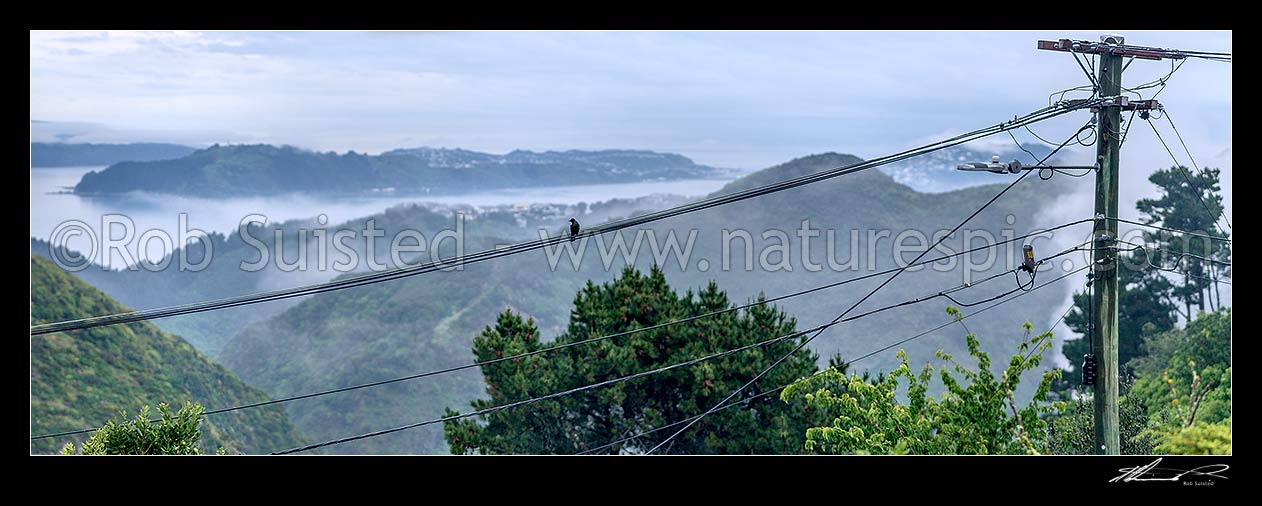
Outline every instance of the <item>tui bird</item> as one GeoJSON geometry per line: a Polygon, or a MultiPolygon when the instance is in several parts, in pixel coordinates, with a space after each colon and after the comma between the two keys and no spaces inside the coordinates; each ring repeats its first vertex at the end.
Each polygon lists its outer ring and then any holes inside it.
{"type": "Polygon", "coordinates": [[[572,242],[576,238],[580,230],[580,226],[578,222],[573,218],[569,219],[570,225],[570,235],[569,237],[572,242]]]}

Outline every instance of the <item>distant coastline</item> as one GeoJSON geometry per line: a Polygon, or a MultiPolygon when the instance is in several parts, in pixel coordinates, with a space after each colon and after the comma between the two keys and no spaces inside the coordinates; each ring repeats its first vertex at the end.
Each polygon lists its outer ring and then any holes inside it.
{"type": "Polygon", "coordinates": [[[500,155],[457,149],[420,148],[388,151],[379,155],[368,155],[351,151],[343,154],[316,152],[288,146],[261,145],[215,145],[175,159],[117,162],[99,171],[86,172],[73,191],[84,196],[120,194],[135,191],[211,198],[261,196],[295,193],[338,197],[447,195],[498,189],[669,181],[689,179],[732,179],[742,172],[701,165],[682,155],[639,150],[561,151],[536,152],[519,150],[500,155]]]}

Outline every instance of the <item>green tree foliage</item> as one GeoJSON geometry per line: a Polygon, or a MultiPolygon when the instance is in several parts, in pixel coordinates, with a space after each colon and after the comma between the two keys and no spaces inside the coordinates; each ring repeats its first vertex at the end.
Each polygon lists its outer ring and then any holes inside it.
{"type": "MultiPolygon", "coordinates": [[[[1014,392],[1024,373],[1038,368],[1044,351],[1051,347],[1051,333],[1031,337],[1032,325],[1026,322],[1025,336],[1006,367],[996,375],[991,369],[991,361],[975,334],[969,333],[965,337],[969,354],[978,362],[975,370],[955,361],[949,354],[939,351],[937,355],[945,364],[935,372],[947,389],[938,400],[928,394],[935,370],[928,364],[918,373],[913,371],[903,350],[899,350],[900,366],[879,381],[865,381],[855,373],[848,377],[835,367],[795,383],[782,392],[781,398],[791,404],[805,403],[805,407],[817,409],[832,422],[827,425],[811,427],[806,432],[805,449],[811,452],[831,454],[1035,454],[1048,452],[1046,415],[1062,408],[1062,403],[1045,403],[1050,384],[1061,371],[1044,372],[1034,398],[1023,408],[1017,408],[1014,392]],[[902,379],[907,380],[906,403],[900,403],[897,398],[902,379]]],[[[959,320],[960,314],[954,307],[947,310],[959,320]]]]}
{"type": "MultiPolygon", "coordinates": [[[[1176,306],[1169,300],[1174,286],[1158,271],[1143,266],[1142,254],[1133,253],[1129,255],[1123,254],[1118,273],[1119,289],[1118,343],[1119,364],[1126,364],[1143,354],[1141,349],[1145,336],[1173,329],[1176,324],[1176,306]]],[[[1082,338],[1065,341],[1062,352],[1071,363],[1079,364],[1084,354],[1090,354],[1090,342],[1087,338],[1090,322],[1088,316],[1091,310],[1089,292],[1073,293],[1074,307],[1065,318],[1066,325],[1075,332],[1081,334],[1082,338]]]]}
{"type": "MultiPolygon", "coordinates": [[[[1048,440],[1051,453],[1065,455],[1081,455],[1094,454],[1095,439],[1094,428],[1094,400],[1085,394],[1068,403],[1063,413],[1052,417],[1048,429],[1048,440]]],[[[1160,437],[1148,430],[1160,422],[1151,421],[1146,408],[1138,396],[1128,395],[1133,383],[1124,378],[1119,385],[1120,389],[1119,408],[1121,453],[1127,455],[1145,455],[1155,453],[1155,449],[1160,442],[1160,437]]]]}
{"type": "MultiPolygon", "coordinates": [[[[31,435],[74,430],[95,426],[128,407],[166,402],[179,403],[197,401],[218,407],[266,401],[269,396],[242,381],[230,371],[206,357],[181,338],[161,331],[148,322],[138,322],[31,337],[31,435]]],[[[127,312],[129,309],[44,258],[31,255],[31,324],[36,324],[127,312]]],[[[274,405],[218,415],[205,423],[203,443],[208,450],[221,445],[247,454],[300,445],[304,440],[290,422],[282,406],[274,405]]],[[[32,453],[53,453],[68,440],[82,442],[83,435],[31,441],[32,453]]]]}
{"type": "MultiPolygon", "coordinates": [[[[1160,346],[1160,334],[1175,328],[1178,315],[1190,320],[1195,316],[1192,307],[1212,310],[1218,308],[1219,285],[1211,279],[1230,275],[1230,268],[1185,255],[1193,255],[1224,261],[1230,261],[1230,247],[1228,243],[1190,235],[1156,231],[1145,231],[1144,242],[1155,247],[1120,254],[1118,269],[1120,302],[1118,324],[1119,362],[1128,373],[1134,373],[1133,366],[1144,366],[1145,347],[1160,346]],[[1175,282],[1156,267],[1173,270],[1183,275],[1175,282]]],[[[1215,226],[1215,221],[1222,208],[1218,169],[1207,168],[1195,175],[1187,167],[1175,167],[1155,171],[1148,179],[1160,190],[1160,197],[1139,200],[1136,205],[1146,223],[1218,237],[1228,237],[1215,226]]],[[[1074,293],[1074,306],[1065,323],[1075,332],[1088,336],[1090,303],[1088,293],[1074,293]]],[[[1090,353],[1090,341],[1085,338],[1065,341],[1062,351],[1071,363],[1079,363],[1083,355],[1090,353]]]]}
{"type": "Polygon", "coordinates": [[[1175,328],[1160,332],[1149,332],[1144,335],[1139,355],[1125,364],[1126,368],[1136,377],[1160,377],[1180,347],[1186,339],[1186,334],[1182,328],[1175,328]]]}
{"type": "MultiPolygon", "coordinates": [[[[1219,169],[1206,168],[1198,174],[1185,167],[1177,166],[1154,172],[1148,179],[1162,191],[1158,198],[1138,200],[1137,208],[1144,216],[1143,221],[1169,228],[1195,232],[1216,237],[1229,237],[1214,224],[1223,208],[1219,184],[1219,169]]],[[[1189,254],[1225,261],[1230,261],[1230,247],[1228,243],[1195,236],[1158,231],[1145,232],[1145,242],[1156,245],[1164,251],[1150,251],[1151,261],[1155,264],[1174,268],[1183,274],[1182,283],[1173,287],[1172,298],[1182,303],[1182,316],[1187,319],[1194,317],[1193,306],[1203,311],[1216,309],[1220,304],[1217,300],[1219,288],[1212,279],[1222,275],[1230,276],[1230,269],[1224,270],[1212,263],[1182,255],[1189,254]]]]}
{"type": "Polygon", "coordinates": [[[1183,329],[1177,329],[1150,340],[1155,345],[1174,349],[1160,371],[1152,365],[1144,364],[1145,370],[1135,384],[1134,391],[1143,401],[1150,414],[1169,409],[1178,410],[1193,404],[1193,391],[1199,399],[1195,417],[1186,412],[1180,416],[1185,426],[1198,420],[1210,423],[1219,423],[1231,417],[1231,308],[1224,308],[1212,313],[1201,313],[1183,329]],[[1172,390],[1176,396],[1172,398],[1172,390]]]}
{"type": "MultiPolygon", "coordinates": [[[[1218,423],[1211,423],[1197,418],[1207,394],[1214,392],[1220,392],[1225,389],[1215,389],[1211,378],[1209,383],[1195,371],[1195,362],[1190,362],[1189,367],[1192,375],[1191,386],[1185,397],[1178,389],[1176,381],[1169,376],[1169,371],[1164,372],[1163,381],[1170,389],[1170,404],[1167,410],[1163,412],[1167,415],[1167,423],[1155,427],[1148,432],[1161,438],[1161,444],[1157,447],[1159,451],[1182,454],[1226,454],[1231,452],[1231,421],[1229,411],[1227,418],[1218,423]]],[[[1230,379],[1230,367],[1222,377],[1230,379]]]]}
{"type": "MultiPolygon", "coordinates": [[[[703,413],[798,345],[804,336],[634,380],[482,415],[478,421],[470,418],[446,422],[444,431],[453,453],[512,454],[573,454],[703,413]]],[[[473,401],[472,408],[480,410],[646,371],[796,332],[796,321],[774,307],[759,305],[740,312],[732,312],[589,344],[482,366],[488,398],[473,401]]],[[[599,285],[589,282],[575,297],[567,331],[550,343],[543,343],[533,320],[507,309],[474,340],[473,352],[481,362],[717,311],[733,305],[714,282],[695,294],[690,290],[681,297],[670,288],[662,271],[655,267],[646,275],[627,267],[614,282],[599,285]]],[[[817,355],[803,348],[742,394],[743,406],[712,413],[663,448],[662,453],[687,454],[791,453],[800,448],[810,414],[766,396],[751,400],[763,388],[787,383],[815,372],[817,355]]],[[[607,449],[610,453],[646,451],[671,434],[662,430],[607,449]]]]}
{"type": "Polygon", "coordinates": [[[1176,329],[1146,337],[1144,345],[1145,355],[1132,361],[1132,366],[1138,378],[1128,396],[1142,403],[1152,421],[1145,435],[1158,441],[1153,451],[1162,453],[1215,454],[1231,453],[1231,308],[1223,308],[1211,313],[1201,313],[1183,329],[1176,329]]]}
{"type": "MultiPolygon", "coordinates": [[[[111,419],[84,442],[80,450],[82,455],[198,455],[202,453],[198,445],[201,436],[200,421],[205,409],[199,404],[187,403],[174,415],[167,403],[159,403],[158,408],[162,418],[156,422],[150,419],[150,411],[147,405],[141,408],[135,419],[128,421],[125,411],[120,413],[121,424],[111,419]]],[[[68,443],[60,450],[63,455],[75,455],[74,443],[68,443]]],[[[220,448],[218,454],[225,451],[220,448]]]]}
{"type": "Polygon", "coordinates": [[[1164,438],[1161,444],[1156,448],[1157,452],[1174,454],[1213,455],[1231,454],[1231,418],[1227,419],[1220,423],[1208,423],[1201,421],[1196,421],[1190,426],[1174,431],[1170,431],[1163,434],[1164,438]]]}

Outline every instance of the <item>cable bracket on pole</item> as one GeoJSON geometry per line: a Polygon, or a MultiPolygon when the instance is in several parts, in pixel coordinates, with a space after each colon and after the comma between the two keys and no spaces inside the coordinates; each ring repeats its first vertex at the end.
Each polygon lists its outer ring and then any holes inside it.
{"type": "Polygon", "coordinates": [[[1091,108],[1094,112],[1106,107],[1120,107],[1125,108],[1130,105],[1129,98],[1124,95],[1117,95],[1119,96],[1103,97],[1102,96],[1101,101],[1098,105],[1091,108]]]}
{"type": "Polygon", "coordinates": [[[1096,250],[1102,252],[1094,262],[1094,271],[1111,271],[1115,266],[1116,258],[1117,242],[1116,237],[1106,231],[1099,231],[1094,238],[1095,246],[1096,250]]]}
{"type": "Polygon", "coordinates": [[[1104,108],[1111,107],[1120,107],[1120,111],[1139,111],[1162,110],[1164,109],[1162,104],[1154,99],[1132,101],[1125,95],[1102,98],[1099,104],[1090,108],[1093,112],[1097,112],[1104,108]]]}

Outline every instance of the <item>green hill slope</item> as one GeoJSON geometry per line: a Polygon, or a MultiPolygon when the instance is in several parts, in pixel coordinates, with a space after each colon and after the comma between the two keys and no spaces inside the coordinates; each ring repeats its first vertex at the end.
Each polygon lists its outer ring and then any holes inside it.
{"type": "MultiPolygon", "coordinates": [[[[471,265],[461,272],[431,274],[313,296],[269,320],[247,328],[225,345],[221,360],[243,378],[275,395],[287,395],[397,377],[472,362],[472,338],[507,306],[535,318],[546,341],[562,331],[575,293],[588,280],[599,283],[611,280],[626,263],[619,257],[606,269],[593,241],[577,271],[564,258],[556,271],[549,267],[544,253],[538,251],[471,265]]],[[[919,193],[874,170],[661,221],[647,226],[660,240],[672,231],[682,242],[695,231],[695,249],[682,269],[672,257],[662,265],[672,286],[684,291],[715,280],[736,301],[742,302],[763,292],[770,297],[894,267],[892,237],[911,229],[928,236],[957,224],[1000,189],[993,184],[937,194],[919,193]],[[852,252],[859,257],[853,268],[812,272],[802,267],[800,246],[790,248],[793,271],[745,267],[742,241],[735,241],[731,269],[721,271],[723,231],[747,231],[753,236],[755,265],[767,241],[760,234],[778,230],[793,239],[801,221],[808,219],[813,228],[835,230],[836,260],[843,263],[851,256],[850,231],[859,232],[852,252]],[[890,232],[883,239],[869,240],[868,232],[890,232]],[[703,258],[711,266],[707,271],[697,267],[703,258]]],[[[323,440],[440,417],[444,406],[464,406],[484,388],[476,370],[465,371],[292,403],[287,407],[296,424],[309,436],[323,440]]],[[[834,353],[854,357],[949,321],[943,310],[948,301],[939,299],[837,326],[811,345],[825,360],[834,353]]],[[[1048,196],[1064,190],[1064,178],[1042,181],[1032,176],[977,218],[946,245],[959,252],[967,232],[988,232],[1000,240],[1048,225],[1040,214],[1048,196]]],[[[967,325],[981,337],[985,349],[1008,351],[1019,336],[1012,332],[1028,319],[1041,329],[1056,319],[1070,285],[1034,292],[967,325]]],[[[806,327],[827,322],[880,282],[879,278],[776,303],[806,327]]],[[[335,453],[447,453],[440,428],[432,425],[328,448],[335,453]]],[[[958,267],[942,273],[927,269],[904,274],[856,312],[935,293],[966,281],[958,267]]],[[[850,155],[826,154],[800,158],[733,182],[723,193],[855,162],[850,155]]],[[[905,345],[913,361],[931,361],[938,348],[956,355],[966,354],[962,327],[950,327],[905,345]]],[[[1009,276],[958,295],[965,302],[983,299],[1017,287],[1009,276]]],[[[898,364],[893,350],[855,365],[857,370],[888,370],[898,364]]],[[[813,239],[808,252],[815,263],[825,263],[825,236],[813,239]]],[[[646,240],[634,262],[643,271],[656,261],[646,240]]],[[[467,253],[504,241],[467,236],[467,253]]],[[[997,251],[997,258],[1018,261],[1020,246],[997,251]]],[[[972,275],[974,280],[1012,267],[996,265],[972,275]]],[[[911,240],[903,261],[910,261],[923,247],[911,240]]],[[[1047,241],[1035,244],[1039,255],[1052,253],[1047,241]]],[[[1041,274],[1040,283],[1060,274],[1041,274]]],[[[633,242],[634,230],[623,239],[633,242]]]]}
{"type": "MultiPolygon", "coordinates": [[[[284,272],[277,266],[279,255],[270,255],[267,267],[257,271],[241,267],[243,263],[252,264],[261,258],[257,249],[244,241],[237,230],[227,235],[211,233],[213,255],[210,264],[202,269],[179,269],[181,255],[194,265],[206,258],[203,242],[190,242],[185,251],[175,250],[164,260],[168,268],[107,269],[95,264],[72,273],[128,307],[140,310],[243,295],[327,281],[340,273],[328,265],[345,260],[332,243],[332,237],[343,231],[354,232],[359,239],[343,241],[342,245],[355,250],[357,258],[367,258],[363,234],[368,222],[391,235],[375,240],[378,262],[393,264],[387,251],[393,234],[403,230],[421,231],[428,239],[457,226],[452,212],[472,213],[463,227],[470,251],[536,238],[535,228],[540,226],[560,230],[571,213],[581,215],[584,222],[595,223],[644,211],[677,205],[685,201],[685,197],[658,195],[629,199],[618,199],[575,206],[543,205],[522,209],[509,205],[478,209],[414,203],[392,207],[378,214],[320,226],[313,218],[321,209],[313,208],[312,217],[271,224],[250,234],[272,251],[277,251],[276,231],[282,232],[286,262],[295,262],[300,248],[308,252],[306,268],[284,272]],[[322,243],[312,232],[316,229],[326,232],[322,243]],[[322,269],[318,249],[328,252],[322,269]]],[[[273,317],[303,299],[298,298],[152,320],[158,328],[182,337],[217,362],[224,345],[247,325],[273,317]]],[[[31,253],[47,258],[54,254],[47,241],[31,238],[31,253]]],[[[79,254],[65,249],[60,258],[70,258],[79,254]]],[[[452,241],[443,242],[450,249],[452,241]]]]}
{"type": "MultiPolygon", "coordinates": [[[[31,337],[31,430],[33,435],[98,426],[124,408],[132,416],[143,406],[167,402],[177,407],[188,401],[199,402],[209,409],[267,400],[268,396],[206,357],[181,338],[159,330],[151,324],[143,322],[31,337]]],[[[129,310],[109,297],[41,257],[31,255],[31,324],[75,319],[129,310]]],[[[210,453],[221,446],[238,453],[264,453],[299,443],[303,439],[279,405],[208,416],[203,423],[202,449],[210,453]]],[[[51,453],[70,440],[81,442],[86,435],[32,441],[32,453],[51,453]]]]}
{"type": "MultiPolygon", "coordinates": [[[[474,360],[470,345],[473,337],[506,306],[535,318],[540,328],[553,330],[549,336],[564,328],[566,314],[581,283],[574,276],[554,278],[551,273],[524,260],[503,259],[469,266],[462,272],[438,272],[421,277],[344,290],[310,298],[271,319],[248,327],[227,344],[221,360],[240,376],[279,397],[392,378],[406,374],[467,364],[474,360]]],[[[477,368],[423,379],[292,402],[287,407],[293,422],[312,438],[327,439],[441,416],[445,406],[464,406],[485,388],[477,368]]],[[[435,425],[331,447],[330,453],[448,453],[440,425],[435,425]]]]}

